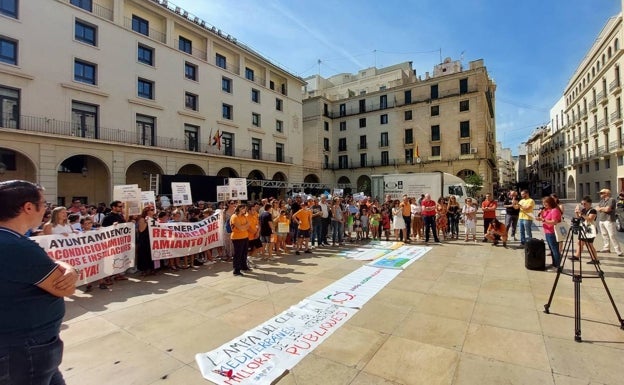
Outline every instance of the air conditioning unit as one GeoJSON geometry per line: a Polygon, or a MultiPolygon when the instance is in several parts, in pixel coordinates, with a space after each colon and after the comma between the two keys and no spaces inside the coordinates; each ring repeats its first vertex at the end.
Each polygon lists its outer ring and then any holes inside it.
{"type": "Polygon", "coordinates": [[[477,152],[477,148],[471,148],[470,151],[471,154],[476,154],[477,152]]]}

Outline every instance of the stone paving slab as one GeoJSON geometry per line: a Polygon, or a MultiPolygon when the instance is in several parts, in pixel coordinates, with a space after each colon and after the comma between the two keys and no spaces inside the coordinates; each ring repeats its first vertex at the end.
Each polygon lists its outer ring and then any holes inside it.
{"type": "MultiPolygon", "coordinates": [[[[582,343],[574,342],[574,295],[572,278],[561,274],[549,314],[542,312],[555,282],[555,271],[529,271],[524,268],[524,252],[515,241],[506,249],[479,242],[448,241],[440,245],[432,245],[432,250],[410,266],[369,301],[359,312],[276,383],[280,385],[382,385],[435,384],[454,385],[545,384],[550,385],[621,384],[624,359],[624,334],[600,279],[584,279],[581,285],[582,343]]],[[[220,263],[196,269],[162,273],[144,280],[132,275],[129,281],[117,282],[108,290],[80,291],[67,301],[67,312],[61,335],[65,343],[65,353],[61,368],[68,385],[103,384],[209,384],[201,376],[193,357],[196,353],[208,351],[238,336],[360,267],[365,263],[334,256],[338,250],[360,245],[314,249],[314,254],[290,255],[273,262],[259,262],[258,267],[244,277],[233,277],[228,263],[220,263]]],[[[624,257],[606,254],[601,256],[607,284],[620,311],[624,313],[624,257]]],[[[591,266],[582,266],[588,273],[591,266]]]]}

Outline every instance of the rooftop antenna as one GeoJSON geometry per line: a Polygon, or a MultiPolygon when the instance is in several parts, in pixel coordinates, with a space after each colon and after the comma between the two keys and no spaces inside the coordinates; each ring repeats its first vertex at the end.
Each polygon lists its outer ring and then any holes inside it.
{"type": "Polygon", "coordinates": [[[320,73],[321,63],[322,63],[321,59],[319,59],[317,60],[318,68],[318,75],[320,78],[320,73]]]}
{"type": "Polygon", "coordinates": [[[377,50],[375,49],[373,50],[374,60],[374,67],[376,67],[376,54],[377,50]]]}

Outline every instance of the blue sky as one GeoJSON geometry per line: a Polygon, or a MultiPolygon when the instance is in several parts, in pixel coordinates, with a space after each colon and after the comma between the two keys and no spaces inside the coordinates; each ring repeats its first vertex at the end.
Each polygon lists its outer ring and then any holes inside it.
{"type": "Polygon", "coordinates": [[[549,121],[549,110],[559,98],[573,73],[610,17],[621,11],[621,0],[389,0],[382,1],[352,0],[173,0],[175,4],[238,39],[280,66],[301,77],[305,77],[319,73],[325,77],[344,72],[353,73],[370,66],[382,67],[410,60],[419,75],[429,71],[446,56],[458,61],[462,56],[465,67],[472,60],[483,59],[490,75],[497,84],[496,109],[497,140],[517,154],[518,145],[527,139],[534,128],[549,121]]]}

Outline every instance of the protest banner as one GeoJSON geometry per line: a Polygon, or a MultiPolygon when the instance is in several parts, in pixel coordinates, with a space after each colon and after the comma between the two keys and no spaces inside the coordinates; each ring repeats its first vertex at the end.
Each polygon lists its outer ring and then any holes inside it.
{"type": "Polygon", "coordinates": [[[247,178],[228,178],[228,184],[230,188],[231,199],[237,200],[244,201],[248,199],[247,192],[247,178]]]}
{"type": "Polygon", "coordinates": [[[222,223],[222,212],[220,211],[213,215],[204,219],[199,222],[180,222],[158,223],[148,223],[150,242],[152,253],[152,260],[159,260],[185,256],[194,254],[217,247],[223,246],[222,223]]]}
{"type": "Polygon", "coordinates": [[[142,199],[141,196],[141,189],[135,184],[131,185],[115,185],[113,189],[113,200],[117,200],[124,203],[124,216],[139,215],[141,214],[142,199]]]}
{"type": "Polygon", "coordinates": [[[357,310],[327,303],[322,303],[305,299],[299,303],[255,328],[209,352],[196,354],[195,358],[203,377],[218,384],[268,385],[294,366],[317,347],[335,331],[349,320],[357,310]]]}
{"type": "Polygon", "coordinates": [[[368,264],[368,266],[374,267],[394,269],[404,269],[432,249],[431,247],[407,246],[403,246],[394,250],[393,250],[382,257],[368,264]]]}
{"type": "Polygon", "coordinates": [[[67,262],[81,271],[77,285],[90,283],[114,274],[119,274],[134,266],[135,254],[135,232],[133,223],[124,223],[88,232],[73,234],[66,236],[57,234],[32,237],[31,239],[36,242],[44,249],[51,259],[67,262]]]}
{"type": "Polygon", "coordinates": [[[171,182],[172,194],[173,206],[179,206],[192,205],[193,203],[192,199],[190,183],[188,182],[171,182]]]}

